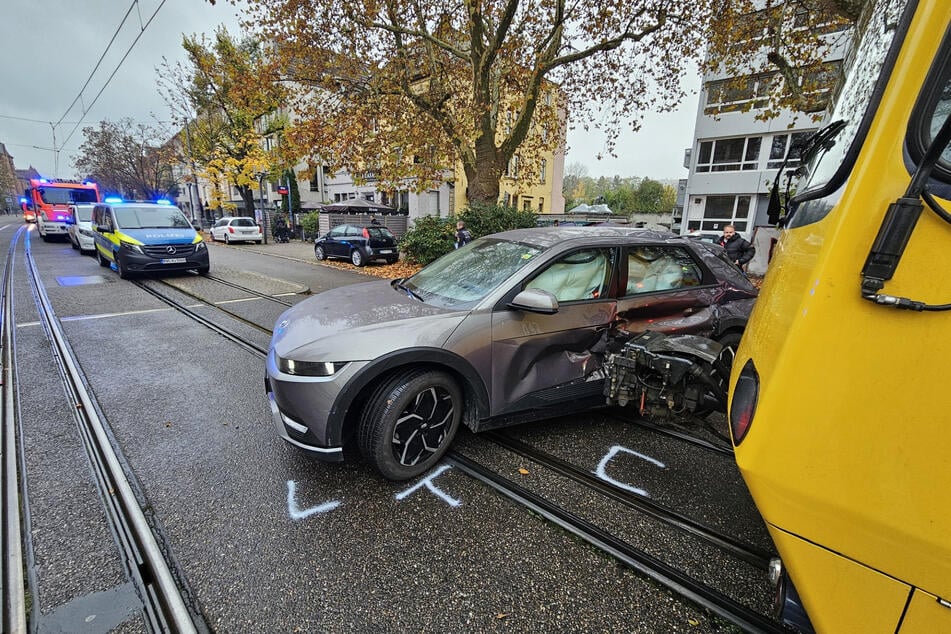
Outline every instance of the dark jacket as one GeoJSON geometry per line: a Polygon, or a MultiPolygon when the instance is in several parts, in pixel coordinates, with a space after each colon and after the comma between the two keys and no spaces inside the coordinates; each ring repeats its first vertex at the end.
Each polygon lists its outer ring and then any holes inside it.
{"type": "Polygon", "coordinates": [[[738,234],[734,234],[729,240],[725,240],[722,236],[716,243],[724,247],[730,260],[741,266],[749,262],[755,256],[755,249],[752,244],[743,238],[738,234]]]}

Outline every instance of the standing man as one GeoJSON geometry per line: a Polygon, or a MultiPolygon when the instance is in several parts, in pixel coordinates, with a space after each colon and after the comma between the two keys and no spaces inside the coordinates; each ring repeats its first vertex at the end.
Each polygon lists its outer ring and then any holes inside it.
{"type": "Polygon", "coordinates": [[[457,249],[469,243],[472,239],[472,235],[465,227],[465,223],[461,221],[456,222],[455,243],[455,248],[457,249]]]}
{"type": "Polygon", "coordinates": [[[723,228],[723,235],[716,243],[725,248],[728,258],[742,269],[745,269],[745,265],[755,256],[755,249],[752,244],[737,234],[733,225],[729,224],[723,228]]]}

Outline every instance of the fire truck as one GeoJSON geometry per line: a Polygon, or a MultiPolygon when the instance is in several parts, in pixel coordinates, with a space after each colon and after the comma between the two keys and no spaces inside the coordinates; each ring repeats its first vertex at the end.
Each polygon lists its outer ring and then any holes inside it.
{"type": "Polygon", "coordinates": [[[101,201],[98,187],[95,182],[58,179],[35,178],[29,180],[29,187],[24,192],[24,200],[21,204],[24,212],[24,220],[28,222],[36,222],[39,233],[44,240],[49,240],[53,236],[68,237],[67,229],[70,218],[69,204],[81,203],[93,204],[101,201]]]}

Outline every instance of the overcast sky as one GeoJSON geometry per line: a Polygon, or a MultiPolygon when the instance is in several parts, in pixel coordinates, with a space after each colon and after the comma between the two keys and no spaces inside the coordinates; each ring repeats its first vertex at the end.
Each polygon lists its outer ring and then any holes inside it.
{"type": "MultiPolygon", "coordinates": [[[[130,13],[95,73],[96,65],[132,4],[131,0],[1,0],[0,7],[0,137],[19,170],[32,165],[45,176],[66,178],[75,176],[71,157],[83,141],[82,128],[106,120],[114,121],[127,117],[146,123],[170,120],[169,110],[157,88],[157,71],[164,57],[174,61],[183,59],[182,34],[211,33],[220,23],[237,33],[236,9],[225,0],[211,6],[203,0],[140,0],[130,13]],[[54,146],[60,149],[57,171],[54,155],[54,146]]],[[[687,172],[682,166],[684,149],[691,145],[697,104],[698,77],[684,77],[684,86],[693,92],[675,113],[647,116],[639,133],[623,132],[616,147],[617,158],[596,159],[599,154],[605,154],[604,139],[595,133],[569,133],[566,166],[578,163],[586,166],[589,176],[637,176],[664,179],[684,178],[687,172]]]]}

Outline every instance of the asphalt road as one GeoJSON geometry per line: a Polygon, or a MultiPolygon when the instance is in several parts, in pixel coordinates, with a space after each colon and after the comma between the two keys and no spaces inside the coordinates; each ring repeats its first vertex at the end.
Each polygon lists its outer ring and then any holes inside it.
{"type": "MultiPolygon", "coordinates": [[[[363,465],[330,465],[311,461],[276,437],[263,389],[264,359],[190,320],[61,242],[43,243],[33,231],[30,245],[43,282],[88,384],[209,629],[220,632],[597,632],[723,632],[732,628],[445,464],[420,481],[396,484],[382,480],[363,465]]],[[[15,311],[18,385],[30,518],[30,572],[35,579],[39,631],[139,632],[145,627],[93,487],[71,412],[24,274],[22,243],[15,262],[15,311]]],[[[611,478],[747,541],[770,549],[768,536],[731,460],[598,414],[524,425],[513,434],[594,472],[607,468],[611,478]]],[[[560,502],[577,505],[617,534],[764,611],[770,600],[764,573],[722,564],[721,554],[621,508],[612,507],[470,434],[461,434],[456,448],[560,502]]],[[[311,244],[210,245],[212,274],[293,301],[336,286],[375,278],[314,263],[311,244]]],[[[167,281],[218,302],[257,324],[272,325],[284,307],[188,274],[167,281]]],[[[235,321],[230,327],[266,346],[268,335],[235,321]]],[[[7,245],[21,223],[2,217],[0,239],[7,245]]]]}

